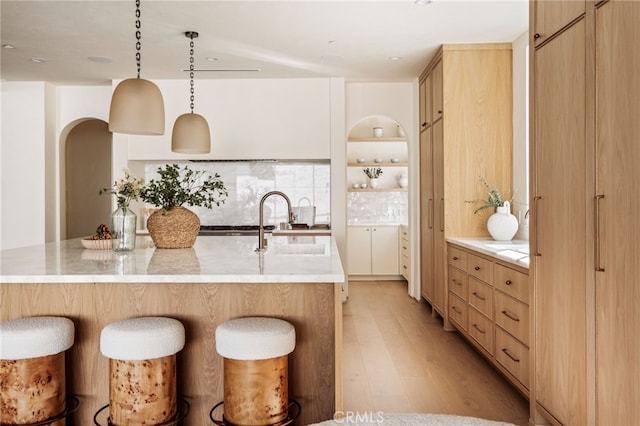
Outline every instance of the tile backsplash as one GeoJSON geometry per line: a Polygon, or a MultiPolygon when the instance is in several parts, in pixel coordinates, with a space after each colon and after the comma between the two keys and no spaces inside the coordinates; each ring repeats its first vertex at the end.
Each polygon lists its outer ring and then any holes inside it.
{"type": "MultiPolygon", "coordinates": [[[[211,174],[219,174],[229,194],[224,204],[209,209],[201,207],[188,207],[199,216],[202,225],[257,225],[259,221],[259,201],[265,193],[275,190],[285,193],[290,199],[293,207],[311,205],[316,206],[316,223],[330,223],[330,163],[323,162],[235,161],[195,162],[176,162],[171,163],[189,166],[192,170],[203,170],[211,174]]],[[[285,200],[281,197],[271,196],[265,201],[264,220],[265,225],[276,225],[287,220],[287,209],[285,200]]],[[[146,181],[158,177],[156,170],[167,162],[145,162],[144,168],[146,181]]]]}
{"type": "Polygon", "coordinates": [[[347,199],[347,216],[349,225],[366,224],[404,224],[408,223],[408,192],[362,192],[349,192],[347,199]]]}

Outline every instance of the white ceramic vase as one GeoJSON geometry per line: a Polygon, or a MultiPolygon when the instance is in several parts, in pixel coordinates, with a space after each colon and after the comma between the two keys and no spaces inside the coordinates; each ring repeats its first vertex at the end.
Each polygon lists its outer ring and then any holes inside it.
{"type": "Polygon", "coordinates": [[[492,238],[497,241],[508,241],[512,240],[518,230],[518,221],[516,217],[510,213],[510,202],[505,201],[503,207],[497,207],[496,211],[497,212],[490,216],[487,222],[487,228],[492,238]]]}
{"type": "Polygon", "coordinates": [[[378,178],[370,178],[369,180],[369,184],[371,188],[377,188],[378,186],[378,178]]]}

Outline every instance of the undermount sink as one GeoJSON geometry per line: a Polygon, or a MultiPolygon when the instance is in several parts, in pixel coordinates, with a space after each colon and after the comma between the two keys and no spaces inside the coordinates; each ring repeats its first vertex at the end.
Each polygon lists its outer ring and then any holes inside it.
{"type": "Polygon", "coordinates": [[[511,250],[523,253],[529,254],[529,244],[513,243],[497,243],[495,244],[486,244],[486,247],[492,249],[499,251],[504,250],[511,250]]]}

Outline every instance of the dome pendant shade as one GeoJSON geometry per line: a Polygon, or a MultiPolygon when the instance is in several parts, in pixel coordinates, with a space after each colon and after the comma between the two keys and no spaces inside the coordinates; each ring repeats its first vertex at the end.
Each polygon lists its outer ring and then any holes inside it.
{"type": "Polygon", "coordinates": [[[210,152],[210,131],[209,126],[205,118],[199,114],[191,113],[186,113],[179,116],[176,120],[173,128],[171,152],[190,154],[205,154],[210,152]]]}
{"type": "Polygon", "coordinates": [[[144,135],[163,135],[165,118],[163,97],[158,87],[150,81],[138,78],[131,78],[121,81],[116,87],[112,96],[109,117],[109,131],[118,133],[144,135]]]}

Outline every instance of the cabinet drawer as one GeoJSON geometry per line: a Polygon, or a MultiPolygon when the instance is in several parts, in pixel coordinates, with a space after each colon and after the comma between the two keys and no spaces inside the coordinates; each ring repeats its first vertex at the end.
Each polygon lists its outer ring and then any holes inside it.
{"type": "Polygon", "coordinates": [[[409,258],[406,256],[401,256],[401,265],[400,272],[403,277],[408,280],[409,270],[409,258]]]}
{"type": "Polygon", "coordinates": [[[492,321],[481,313],[472,307],[469,307],[468,312],[469,327],[468,331],[471,337],[475,340],[488,352],[492,355],[494,354],[494,327],[492,321]]]}
{"type": "Polygon", "coordinates": [[[468,256],[467,252],[451,246],[448,246],[447,252],[448,260],[448,264],[454,266],[462,271],[466,271],[467,267],[467,256],[468,256]]]}
{"type": "Polygon", "coordinates": [[[496,326],[496,360],[512,374],[529,390],[529,352],[528,348],[519,342],[500,328],[496,326]]]}
{"type": "Polygon", "coordinates": [[[529,305],[529,277],[525,274],[514,270],[499,264],[494,264],[494,287],[499,290],[529,305]]]}
{"type": "Polygon", "coordinates": [[[462,329],[466,331],[467,329],[468,309],[468,305],[459,297],[453,293],[449,291],[449,320],[453,321],[456,324],[462,329]]]}
{"type": "Polygon", "coordinates": [[[401,256],[405,256],[408,257],[409,255],[409,245],[407,240],[401,239],[400,242],[400,252],[401,256]]]}
{"type": "Polygon", "coordinates": [[[487,284],[474,277],[468,277],[468,300],[470,304],[490,319],[493,319],[493,288],[487,284]]]}
{"type": "Polygon", "coordinates": [[[529,344],[529,306],[504,294],[499,291],[495,291],[495,298],[496,314],[495,323],[501,327],[523,343],[528,346],[529,344]]]}
{"type": "Polygon", "coordinates": [[[493,262],[484,258],[475,255],[469,254],[468,257],[467,269],[468,273],[487,283],[491,283],[492,281],[493,262]]]}
{"type": "Polygon", "coordinates": [[[448,267],[448,284],[449,290],[457,295],[461,298],[466,302],[468,299],[468,293],[467,274],[453,267],[448,267]]]}

